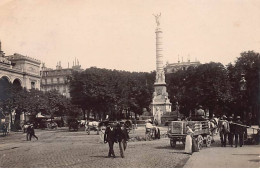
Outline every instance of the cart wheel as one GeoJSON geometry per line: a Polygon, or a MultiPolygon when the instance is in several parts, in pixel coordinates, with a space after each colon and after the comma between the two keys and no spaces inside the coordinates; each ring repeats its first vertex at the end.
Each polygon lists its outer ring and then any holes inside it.
{"type": "Polygon", "coordinates": [[[151,132],[148,132],[148,134],[147,132],[145,136],[146,140],[147,141],[151,141],[152,136],[151,138],[151,132]]]}
{"type": "Polygon", "coordinates": [[[171,147],[174,148],[176,147],[176,141],[172,139],[171,138],[170,143],[171,147]]]}
{"type": "Polygon", "coordinates": [[[209,135],[207,135],[206,140],[206,147],[210,147],[211,145],[212,137],[209,135]]]}
{"type": "Polygon", "coordinates": [[[203,142],[203,137],[200,135],[198,135],[197,140],[197,145],[199,150],[203,149],[202,148],[203,142]]]}

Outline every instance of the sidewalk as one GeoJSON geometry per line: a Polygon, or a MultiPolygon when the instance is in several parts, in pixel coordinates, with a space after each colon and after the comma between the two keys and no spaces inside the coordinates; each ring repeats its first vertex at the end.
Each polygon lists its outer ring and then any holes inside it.
{"type": "Polygon", "coordinates": [[[245,145],[242,147],[238,147],[236,148],[228,146],[226,147],[220,147],[216,145],[214,148],[214,146],[209,148],[204,147],[200,152],[196,152],[192,154],[192,155],[185,165],[184,168],[259,168],[260,166],[260,145],[245,145]]]}

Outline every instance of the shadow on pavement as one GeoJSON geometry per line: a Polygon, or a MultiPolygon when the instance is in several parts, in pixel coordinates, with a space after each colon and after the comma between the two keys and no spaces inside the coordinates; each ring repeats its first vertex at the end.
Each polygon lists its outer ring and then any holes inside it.
{"type": "MultiPolygon", "coordinates": [[[[112,158],[114,157],[102,156],[91,156],[89,157],[98,158],[112,158]]],[[[117,156],[116,155],[116,157],[117,157],[117,156]]]]}
{"type": "Polygon", "coordinates": [[[166,149],[179,150],[184,150],[184,145],[179,144],[181,145],[176,145],[175,149],[174,147],[173,149],[170,145],[168,146],[160,146],[154,148],[158,149],[166,149]]]}
{"type": "Polygon", "coordinates": [[[251,162],[260,162],[260,159],[255,159],[253,160],[248,160],[251,162]]]}
{"type": "Polygon", "coordinates": [[[259,154],[231,154],[234,155],[241,155],[254,156],[259,156],[259,154]]]}

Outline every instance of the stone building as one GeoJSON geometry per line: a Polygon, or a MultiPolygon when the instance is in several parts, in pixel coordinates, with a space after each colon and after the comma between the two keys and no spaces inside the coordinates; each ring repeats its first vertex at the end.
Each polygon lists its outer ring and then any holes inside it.
{"type": "Polygon", "coordinates": [[[57,90],[63,95],[67,97],[68,98],[70,97],[68,81],[68,77],[72,75],[73,71],[77,71],[81,72],[82,70],[80,65],[78,61],[75,60],[75,62],[73,62],[73,64],[72,68],[65,68],[63,69],[60,62],[57,63],[56,69],[54,69],[46,68],[44,64],[43,64],[41,72],[41,90],[45,92],[48,91],[56,89],[57,90]]]}
{"type": "Polygon", "coordinates": [[[33,88],[40,89],[40,67],[41,61],[33,58],[16,53],[13,53],[15,54],[9,56],[5,56],[5,55],[1,48],[1,41],[0,43],[0,76],[1,82],[5,82],[6,81],[13,84],[19,85],[28,89],[28,90],[33,88]]]}
{"type": "Polygon", "coordinates": [[[179,70],[186,70],[190,67],[196,67],[202,64],[198,61],[191,62],[189,59],[187,62],[182,62],[184,61],[180,62],[178,59],[178,63],[166,63],[165,70],[166,73],[174,73],[178,71],[179,70]]]}
{"type": "MultiPolygon", "coordinates": [[[[41,80],[40,71],[40,67],[41,61],[33,58],[16,53],[13,53],[15,54],[9,56],[5,56],[5,54],[2,50],[1,45],[1,41],[0,44],[0,96],[2,100],[6,100],[6,89],[10,88],[10,84],[11,84],[25,88],[28,90],[33,89],[40,89],[40,78],[41,80]]],[[[11,122],[14,123],[16,113],[14,109],[11,113],[2,113],[4,112],[0,107],[0,126],[5,122],[8,126],[9,131],[10,129],[11,122]]],[[[20,121],[23,122],[24,114],[21,114],[20,119],[21,117],[20,121]]]]}

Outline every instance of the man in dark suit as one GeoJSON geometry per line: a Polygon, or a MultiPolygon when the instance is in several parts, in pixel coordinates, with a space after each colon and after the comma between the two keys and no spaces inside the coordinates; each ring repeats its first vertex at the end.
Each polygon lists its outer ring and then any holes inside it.
{"type": "Polygon", "coordinates": [[[29,125],[26,130],[26,134],[27,132],[26,137],[27,141],[29,141],[30,140],[31,142],[31,132],[32,130],[31,125],[29,125]]]}
{"type": "Polygon", "coordinates": [[[235,131],[235,125],[233,123],[233,118],[231,115],[228,120],[229,121],[230,131],[228,134],[228,136],[229,146],[230,144],[232,148],[233,147],[233,143],[235,131]]]}
{"type": "Polygon", "coordinates": [[[104,136],[104,143],[108,143],[109,146],[109,150],[108,157],[111,157],[111,154],[115,159],[114,148],[113,150],[114,142],[118,141],[116,139],[116,132],[115,130],[116,128],[114,124],[109,124],[106,128],[104,136]]]}
{"type": "Polygon", "coordinates": [[[234,123],[236,123],[235,128],[235,147],[237,147],[238,143],[238,139],[239,141],[240,147],[242,147],[243,143],[245,128],[243,125],[243,124],[240,119],[240,116],[237,116],[237,121],[234,123]]]}

